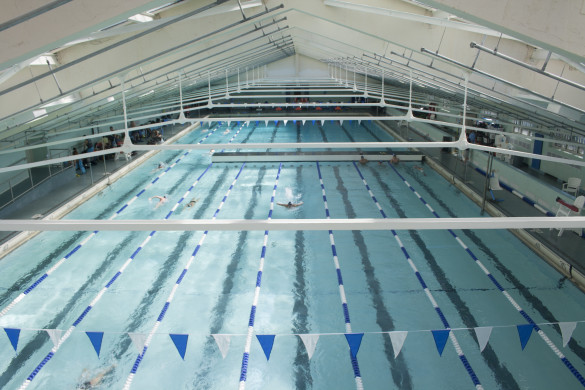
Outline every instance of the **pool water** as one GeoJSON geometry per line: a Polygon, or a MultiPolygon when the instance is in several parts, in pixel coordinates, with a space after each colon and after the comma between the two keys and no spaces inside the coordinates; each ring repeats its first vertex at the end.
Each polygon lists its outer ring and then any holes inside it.
{"type": "MultiPolygon", "coordinates": [[[[584,327],[579,323],[568,345],[564,348],[558,322],[583,321],[585,309],[584,295],[506,230],[453,231],[506,292],[499,289],[449,231],[375,231],[268,231],[259,294],[256,290],[265,232],[99,232],[85,242],[92,232],[43,232],[0,261],[0,311],[82,242],[82,246],[0,319],[0,327],[21,329],[16,353],[7,337],[0,337],[0,388],[62,389],[78,388],[88,381],[96,388],[122,388],[223,389],[239,387],[254,295],[258,293],[244,386],[250,389],[356,389],[356,371],[365,389],[466,389],[481,386],[486,389],[569,389],[581,387],[578,370],[585,372],[584,327]],[[522,351],[517,326],[529,323],[510,302],[515,302],[571,363],[578,372],[572,372],[535,331],[522,351]],[[353,367],[344,333],[364,333],[353,367]],[[431,331],[447,328],[453,329],[440,356],[431,331]],[[474,332],[476,327],[494,327],[486,348],[481,352],[474,332]],[[397,358],[387,332],[409,332],[397,358]],[[320,335],[311,360],[298,334],[320,335]],[[276,335],[269,361],[255,335],[276,335]],[[60,329],[62,342],[48,360],[41,364],[54,346],[45,329],[60,329]],[[223,359],[212,334],[229,335],[229,350],[223,359]],[[169,335],[189,335],[183,360],[169,335]],[[99,358],[85,332],[104,332],[99,358]],[[132,343],[129,333],[139,339],[151,335],[146,352],[132,343]],[[347,319],[342,304],[339,273],[347,304],[347,319]],[[333,236],[339,267],[337,273],[331,242],[333,236]],[[170,303],[158,325],[157,321],[168,299],[170,303]],[[189,268],[177,286],[176,281],[189,263],[189,268]],[[123,272],[101,292],[123,266],[123,272]],[[88,313],[72,327],[93,301],[88,313]],[[136,368],[138,352],[144,353],[136,368]]],[[[478,217],[479,208],[428,167],[413,162],[390,165],[318,162],[296,163],[211,163],[209,152],[161,152],[68,215],[71,219],[142,219],[267,219],[270,213],[272,192],[278,175],[275,202],[304,202],[300,207],[289,209],[275,205],[271,218],[326,218],[326,206],[331,218],[382,218],[380,208],[388,218],[436,218],[403,181],[403,177],[441,217],[478,217]],[[154,195],[167,195],[169,201],[157,208],[154,195]],[[193,207],[184,207],[190,199],[198,200],[193,207]],[[323,198],[320,175],[327,201],[323,198]],[[156,169],[160,161],[167,167],[156,169]],[[169,214],[184,195],[185,199],[169,214]]],[[[183,137],[178,143],[217,143],[230,141],[238,142],[389,141],[393,139],[372,122],[296,126],[291,120],[286,125],[230,123],[196,130],[183,137]]]]}

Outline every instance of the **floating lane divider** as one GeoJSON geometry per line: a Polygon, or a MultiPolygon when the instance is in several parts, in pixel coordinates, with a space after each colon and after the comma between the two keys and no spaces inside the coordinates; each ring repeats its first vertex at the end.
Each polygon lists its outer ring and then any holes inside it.
{"type": "MultiPolygon", "coordinates": [[[[343,281],[342,275],[339,262],[332,230],[328,230],[334,264],[336,269],[339,291],[344,317],[346,332],[352,334],[352,330],[349,312],[343,281]]],[[[350,356],[357,389],[362,390],[363,388],[363,384],[358,362],[357,357],[350,352],[350,356]]],[[[327,219],[330,219],[330,214],[324,185],[321,173],[319,162],[316,163],[320,183],[326,216],[327,219]]]]}
{"type": "MultiPolygon", "coordinates": [[[[94,231],[83,240],[68,253],[56,263],[39,278],[26,289],[3,309],[0,312],[0,318],[7,314],[11,309],[46,279],[55,271],[67,260],[99,233],[99,231],[94,231]]],[[[112,220],[118,216],[128,207],[142,195],[163,176],[186,156],[191,152],[188,151],[175,161],[157,176],[145,187],[139,192],[129,201],[121,207],[121,208],[108,218],[108,220],[112,220]]],[[[198,142],[200,144],[214,132],[217,130],[217,126],[213,131],[207,134],[203,139],[198,142]]]]}
{"type": "MultiPolygon", "coordinates": [[[[62,345],[70,336],[76,328],[107,291],[135,258],[141,250],[145,247],[155,234],[157,231],[152,231],[148,236],[138,247],[122,266],[94,298],[72,325],[64,334],[57,343],[46,356],[37,366],[20,387],[20,390],[25,390],[35,377],[41,370],[52,358],[62,345]]],[[[212,164],[209,164],[202,174],[197,179],[188,191],[190,191],[208,171],[212,164]]],[[[172,211],[164,218],[168,219],[172,213],[172,211]]]]}
{"type": "MultiPolygon", "coordinates": [[[[489,279],[506,298],[509,302],[520,314],[527,322],[533,326],[537,333],[576,378],[580,382],[583,387],[585,387],[585,379],[581,374],[535,322],[522,308],[503,287],[483,264],[479,259],[465,244],[452,229],[447,229],[452,236],[480,268],[489,279]]],[[[441,218],[439,215],[423,198],[397,170],[390,164],[389,164],[397,175],[400,177],[405,184],[427,208],[436,218],[441,218]]]]}
{"type": "MultiPolygon", "coordinates": [[[[124,387],[125,390],[130,389],[132,382],[141,362],[143,359],[147,351],[151,341],[162,321],[169,307],[180,284],[184,278],[207,236],[209,231],[205,231],[189,259],[172,289],[155,323],[147,337],[141,353],[139,353],[126,380],[124,387]]],[[[245,162],[241,167],[213,215],[212,220],[215,220],[222,208],[231,191],[236,183],[245,165],[245,162]]]]}
{"type": "MultiPolygon", "coordinates": [[[[265,229],[260,261],[257,276],[254,294],[253,301],[249,318],[247,335],[244,350],[241,367],[239,386],[239,390],[244,390],[246,385],[248,364],[253,336],[256,310],[260,292],[263,268],[266,254],[268,235],[269,231],[265,229]]],[[[280,162],[272,194],[270,208],[267,219],[271,220],[274,207],[274,201],[282,166],[280,162]]]]}
{"type": "MultiPolygon", "coordinates": [[[[500,181],[499,182],[501,187],[505,189],[535,208],[544,214],[548,216],[554,217],[555,215],[554,213],[546,209],[535,201],[528,197],[524,195],[515,189],[508,185],[500,181]]],[[[481,169],[476,167],[475,170],[484,176],[486,176],[486,172],[481,169]]]]}
{"type": "MultiPolygon", "coordinates": [[[[450,330],[451,328],[444,314],[441,310],[421,275],[396,232],[394,229],[391,229],[392,234],[399,245],[403,254],[414,273],[427,297],[431,303],[435,311],[438,315],[446,330],[450,330]]],[[[449,332],[449,337],[454,347],[459,358],[471,379],[474,385],[477,390],[483,390],[483,387],[461,348],[457,339],[453,332],[449,332]]],[[[387,218],[387,216],[380,205],[355,162],[352,162],[360,177],[365,187],[369,193],[372,199],[378,208],[383,218],[387,218]]]]}

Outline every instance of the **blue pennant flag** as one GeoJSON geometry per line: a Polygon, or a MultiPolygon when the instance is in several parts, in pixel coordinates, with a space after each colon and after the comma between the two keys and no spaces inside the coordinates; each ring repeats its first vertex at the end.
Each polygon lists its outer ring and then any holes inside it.
{"type": "Polygon", "coordinates": [[[312,124],[315,125],[315,120],[312,120],[312,124]]]}
{"type": "Polygon", "coordinates": [[[451,330],[448,329],[444,330],[433,330],[431,331],[434,338],[437,349],[440,355],[441,356],[449,336],[450,331],[451,330]]]}
{"type": "Polygon", "coordinates": [[[186,334],[169,334],[181,357],[184,360],[187,344],[188,339],[188,335],[186,334]]]}
{"type": "Polygon", "coordinates": [[[19,338],[20,330],[21,329],[9,328],[4,328],[5,331],[16,353],[19,338]]]}
{"type": "Polygon", "coordinates": [[[351,357],[356,358],[358,352],[361,344],[362,338],[364,334],[362,333],[353,333],[349,334],[345,334],[346,339],[350,348],[351,357]]]}
{"type": "Polygon", "coordinates": [[[98,358],[99,358],[102,342],[104,332],[85,332],[89,338],[97,354],[98,358]]]}
{"type": "Polygon", "coordinates": [[[296,122],[298,121],[294,120],[293,119],[293,124],[297,125],[296,124],[296,122]]]}
{"type": "Polygon", "coordinates": [[[264,352],[267,359],[268,360],[269,360],[275,337],[275,335],[256,335],[257,338],[264,352]]]}
{"type": "Polygon", "coordinates": [[[520,339],[522,351],[524,349],[527,344],[527,343],[531,336],[534,325],[530,324],[524,324],[522,325],[517,325],[517,328],[520,339]]]}

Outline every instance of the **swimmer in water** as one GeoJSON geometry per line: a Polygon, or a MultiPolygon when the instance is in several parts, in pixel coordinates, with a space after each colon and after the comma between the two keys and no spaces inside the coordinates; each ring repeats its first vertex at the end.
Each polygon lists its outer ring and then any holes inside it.
{"type": "Polygon", "coordinates": [[[418,170],[423,173],[424,176],[426,176],[426,172],[425,174],[424,170],[422,166],[415,166],[414,168],[418,170]]]}
{"type": "Polygon", "coordinates": [[[199,199],[196,199],[194,198],[192,199],[187,203],[185,207],[192,207],[197,203],[199,199]]]}
{"type": "Polygon", "coordinates": [[[359,161],[362,165],[364,165],[369,161],[362,155],[359,161]]]}
{"type": "Polygon", "coordinates": [[[150,201],[155,198],[160,200],[159,201],[155,207],[155,209],[156,209],[162,205],[162,204],[166,203],[168,199],[167,200],[167,195],[163,195],[165,196],[154,196],[150,198],[149,197],[149,202],[150,201]]]}
{"type": "Polygon", "coordinates": [[[399,163],[400,160],[399,159],[394,153],[393,156],[390,162],[393,164],[395,164],[395,165],[399,163]]]}
{"type": "Polygon", "coordinates": [[[212,148],[209,153],[209,155],[213,155],[215,152],[214,148],[213,150],[212,148]]]}
{"type": "Polygon", "coordinates": [[[82,381],[77,387],[77,389],[92,389],[99,385],[103,379],[108,373],[114,369],[114,365],[112,365],[89,380],[86,380],[83,378],[88,376],[88,370],[84,369],[82,376],[82,381]]]}
{"type": "Polygon", "coordinates": [[[226,129],[223,133],[225,135],[229,133],[230,133],[230,129],[226,129]]]}
{"type": "Polygon", "coordinates": [[[289,201],[288,203],[278,203],[276,204],[284,207],[289,208],[297,207],[303,204],[303,202],[297,203],[293,203],[289,201]]]}

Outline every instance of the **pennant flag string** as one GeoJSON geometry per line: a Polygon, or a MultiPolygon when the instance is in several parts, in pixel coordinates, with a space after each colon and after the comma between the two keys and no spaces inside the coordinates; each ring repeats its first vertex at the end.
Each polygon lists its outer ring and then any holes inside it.
{"type": "Polygon", "coordinates": [[[16,353],[17,349],[18,341],[21,329],[9,328],[4,328],[5,331],[16,353]]]}
{"type": "Polygon", "coordinates": [[[104,332],[85,332],[89,338],[97,354],[98,358],[99,358],[102,343],[104,332]]]}
{"type": "Polygon", "coordinates": [[[187,334],[169,334],[169,335],[173,342],[182,359],[184,360],[185,355],[187,346],[188,336],[187,334]]]}
{"type": "MultiPolygon", "coordinates": [[[[566,337],[568,341],[577,325],[581,323],[585,323],[585,319],[581,321],[563,322],[551,322],[535,323],[534,326],[543,327],[541,326],[552,325],[557,326],[561,329],[561,333],[566,332],[566,337]]],[[[40,331],[47,332],[49,335],[53,332],[64,332],[60,329],[32,328],[21,327],[17,329],[21,331],[40,331]]],[[[326,336],[341,336],[347,334],[344,332],[330,332],[328,333],[311,333],[311,335],[326,336]]],[[[138,333],[114,331],[101,332],[110,335],[128,335],[132,338],[130,335],[138,335],[138,333]]],[[[412,330],[402,330],[408,333],[426,333],[431,332],[436,329],[416,329],[412,330]]],[[[378,331],[362,332],[364,335],[387,334],[394,332],[398,332],[399,330],[394,331],[378,331]]],[[[495,325],[493,326],[486,326],[482,328],[489,328],[493,329],[517,327],[522,325],[495,325]]],[[[478,328],[457,327],[459,328],[450,328],[450,331],[474,331],[478,328]]],[[[305,334],[289,333],[278,333],[274,336],[292,336],[299,337],[305,334]]],[[[246,336],[248,335],[244,333],[232,333],[224,335],[233,337],[246,336]]],[[[194,335],[215,336],[212,334],[198,332],[193,332],[188,335],[194,335]]],[[[171,333],[163,332],[156,332],[152,335],[168,335],[171,333]]],[[[75,330],[71,333],[84,332],[79,330],[75,330]]],[[[2,327],[5,329],[15,329],[10,327],[2,327]]]]}
{"type": "Polygon", "coordinates": [[[268,361],[272,350],[275,337],[275,335],[256,335],[257,338],[264,352],[267,359],[268,361]]]}

